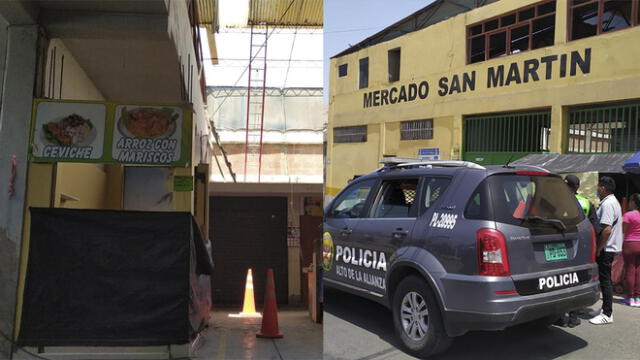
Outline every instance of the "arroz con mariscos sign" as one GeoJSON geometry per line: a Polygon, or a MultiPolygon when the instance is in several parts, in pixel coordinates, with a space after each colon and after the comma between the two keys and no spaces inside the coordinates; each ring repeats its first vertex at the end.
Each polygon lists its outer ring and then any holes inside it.
{"type": "MultiPolygon", "coordinates": [[[[507,65],[489,66],[486,71],[486,89],[506,87],[518,84],[576,76],[578,73],[587,74],[591,72],[591,48],[586,48],[582,54],[578,50],[567,54],[551,55],[511,63],[507,65]]],[[[417,83],[411,83],[380,90],[371,91],[363,93],[363,108],[382,106],[427,99],[430,94],[431,84],[425,80],[417,83]]],[[[439,97],[443,97],[456,94],[471,92],[476,90],[476,70],[442,77],[437,82],[438,87],[436,92],[439,97]]]]}
{"type": "Polygon", "coordinates": [[[191,111],[178,105],[147,105],[60,101],[36,99],[34,103],[33,124],[31,139],[31,154],[33,162],[85,162],[185,166],[190,162],[191,136],[191,111]]]}

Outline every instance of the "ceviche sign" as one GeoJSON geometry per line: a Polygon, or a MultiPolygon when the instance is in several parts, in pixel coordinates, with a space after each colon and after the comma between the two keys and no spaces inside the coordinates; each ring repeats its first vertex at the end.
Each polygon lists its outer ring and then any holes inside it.
{"type": "Polygon", "coordinates": [[[33,162],[89,162],[178,166],[185,166],[190,162],[191,137],[191,111],[178,105],[154,105],[56,101],[37,99],[34,103],[31,156],[33,162]]]}

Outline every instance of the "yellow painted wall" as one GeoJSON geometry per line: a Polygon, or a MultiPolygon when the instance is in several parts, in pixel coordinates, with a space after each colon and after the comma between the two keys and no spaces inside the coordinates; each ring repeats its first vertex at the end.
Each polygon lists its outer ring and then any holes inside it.
{"type": "Polygon", "coordinates": [[[49,43],[45,68],[47,72],[44,78],[44,92],[43,96],[58,99],[93,100],[104,100],[103,95],[83,69],[75,59],[73,55],[67,48],[61,39],[51,39],[49,43]],[[49,72],[53,70],[53,77],[49,72]],[[63,64],[63,56],[64,58],[64,67],[63,64]],[[55,59],[51,58],[55,55],[55,59]]]}
{"type": "MultiPolygon", "coordinates": [[[[95,209],[114,208],[115,203],[111,202],[107,205],[107,194],[110,188],[114,190],[122,187],[121,182],[112,183],[107,181],[107,170],[105,166],[101,165],[73,163],[60,163],[57,167],[55,182],[54,207],[95,209]]],[[[81,100],[105,100],[104,97],[88,75],[75,59],[73,55],[66,47],[63,41],[59,39],[52,39],[49,43],[44,86],[45,91],[44,95],[56,99],[81,100]]]]}
{"type": "Polygon", "coordinates": [[[102,209],[106,208],[107,174],[104,165],[72,163],[59,163],[56,179],[56,207],[83,209],[102,209]],[[65,200],[65,195],[69,195],[75,199],[65,200]]]}
{"type": "Polygon", "coordinates": [[[375,169],[381,153],[417,157],[417,148],[439,147],[442,159],[459,158],[462,147],[462,120],[465,115],[528,110],[545,108],[551,110],[552,120],[550,151],[561,152],[567,147],[562,142],[562,136],[566,130],[566,114],[569,106],[640,98],[640,46],[640,26],[575,41],[567,41],[567,12],[568,0],[557,0],[556,17],[555,45],[467,65],[466,26],[539,2],[538,0],[517,1],[499,1],[459,15],[426,28],[331,60],[330,76],[327,183],[327,194],[331,196],[336,194],[354,174],[366,173],[375,169]],[[545,67],[541,63],[538,72],[541,80],[488,89],[488,67],[505,66],[505,79],[511,63],[516,62],[522,72],[523,61],[551,55],[569,54],[576,50],[584,58],[586,48],[591,48],[591,65],[589,74],[582,74],[579,69],[576,75],[560,78],[559,73],[559,60],[552,64],[553,77],[545,80],[545,67]],[[407,102],[364,108],[363,103],[365,93],[413,83],[418,84],[423,81],[429,82],[428,98],[407,102]],[[434,118],[434,140],[399,141],[399,121],[425,119],[434,118]],[[476,73],[475,90],[443,96],[438,95],[440,77],[447,77],[450,85],[453,74],[472,73],[476,73]],[[333,127],[369,124],[369,137],[367,143],[337,144],[332,143],[333,127]],[[401,48],[400,80],[391,84],[387,79],[387,50],[401,48]],[[359,59],[369,56],[369,85],[367,89],[358,90],[358,73],[359,59]],[[348,64],[348,76],[337,78],[337,67],[342,64],[348,64]],[[371,130],[382,127],[388,130],[380,133],[371,130]]]}

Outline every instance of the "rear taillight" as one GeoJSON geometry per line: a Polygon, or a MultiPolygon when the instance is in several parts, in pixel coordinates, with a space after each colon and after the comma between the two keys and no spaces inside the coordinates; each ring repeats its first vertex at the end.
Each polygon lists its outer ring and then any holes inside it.
{"type": "Polygon", "coordinates": [[[477,233],[477,249],[479,269],[479,274],[487,276],[510,276],[510,269],[508,259],[508,254],[505,237],[501,232],[493,229],[484,228],[479,230],[477,233]]]}
{"type": "Polygon", "coordinates": [[[596,235],[595,230],[593,226],[591,226],[591,246],[590,263],[595,263],[596,261],[596,235]]]}

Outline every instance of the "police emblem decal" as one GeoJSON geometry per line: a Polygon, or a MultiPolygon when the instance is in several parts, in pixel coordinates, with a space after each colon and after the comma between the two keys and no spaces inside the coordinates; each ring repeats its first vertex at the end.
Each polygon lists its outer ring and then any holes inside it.
{"type": "Polygon", "coordinates": [[[330,232],[326,232],[323,234],[322,247],[322,262],[323,270],[327,271],[331,270],[333,264],[334,252],[334,246],[332,238],[330,232]]]}

